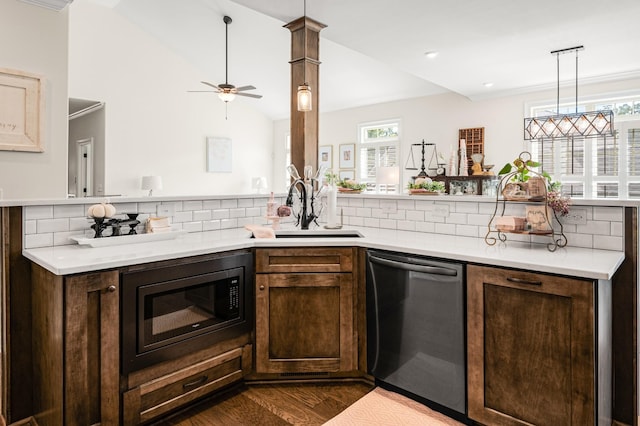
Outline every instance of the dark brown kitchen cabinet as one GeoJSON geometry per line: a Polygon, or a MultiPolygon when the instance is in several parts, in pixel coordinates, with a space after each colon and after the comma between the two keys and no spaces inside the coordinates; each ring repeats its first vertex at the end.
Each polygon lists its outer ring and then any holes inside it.
{"type": "Polygon", "coordinates": [[[611,282],[570,278],[492,267],[469,265],[467,271],[468,323],[468,414],[471,419],[487,425],[611,425],[611,282]]]}
{"type": "Polygon", "coordinates": [[[33,390],[33,416],[39,426],[56,425],[92,425],[101,424],[110,425],[119,424],[119,284],[117,271],[110,271],[64,276],[55,275],[39,266],[32,263],[32,304],[33,390]]]}
{"type": "Polygon", "coordinates": [[[347,248],[276,248],[256,250],[256,373],[305,374],[344,373],[357,370],[358,343],[355,320],[355,293],[354,266],[357,249],[347,248]]]}

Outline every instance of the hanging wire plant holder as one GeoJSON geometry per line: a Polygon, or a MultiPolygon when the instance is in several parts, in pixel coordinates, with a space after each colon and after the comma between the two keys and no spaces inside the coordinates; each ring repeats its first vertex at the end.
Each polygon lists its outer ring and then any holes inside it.
{"type": "Polygon", "coordinates": [[[549,206],[548,199],[547,177],[531,168],[538,165],[531,160],[531,153],[524,151],[514,162],[515,169],[501,176],[497,189],[494,212],[487,226],[488,230],[485,236],[485,242],[492,247],[499,241],[506,242],[509,234],[515,234],[549,238],[552,240],[546,244],[548,250],[554,252],[559,247],[565,247],[567,243],[562,224],[558,219],[556,211],[549,206]],[[504,216],[508,204],[518,204],[520,202],[525,208],[525,216],[504,216]]]}

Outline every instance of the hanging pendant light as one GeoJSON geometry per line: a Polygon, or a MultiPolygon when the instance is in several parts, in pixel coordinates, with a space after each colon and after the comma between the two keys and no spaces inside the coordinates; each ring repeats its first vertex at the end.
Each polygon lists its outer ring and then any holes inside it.
{"type": "Polygon", "coordinates": [[[524,119],[524,140],[534,140],[540,138],[562,138],[578,136],[588,137],[592,136],[613,135],[613,111],[609,110],[586,112],[578,113],[578,51],[584,50],[584,46],[578,46],[554,51],[549,53],[556,55],[557,65],[557,96],[556,115],[543,117],[533,117],[524,119]],[[559,109],[559,88],[560,84],[559,69],[559,55],[573,52],[574,50],[576,54],[576,68],[575,91],[576,98],[575,105],[575,113],[560,114],[559,109]]]}
{"type": "MultiPolygon", "coordinates": [[[[304,47],[303,70],[303,77],[304,83],[298,86],[297,97],[297,110],[303,112],[312,111],[312,93],[309,85],[306,80],[306,69],[307,53],[306,49],[307,45],[306,39],[306,35],[305,33],[304,47]]],[[[306,0],[304,0],[304,11],[303,15],[306,19],[306,0]]]]}

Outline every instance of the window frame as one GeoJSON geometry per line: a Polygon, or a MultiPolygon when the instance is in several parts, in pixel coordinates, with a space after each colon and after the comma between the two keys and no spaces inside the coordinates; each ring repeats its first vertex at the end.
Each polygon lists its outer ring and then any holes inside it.
{"type": "MultiPolygon", "coordinates": [[[[402,131],[402,123],[400,118],[358,123],[358,139],[356,149],[357,156],[355,172],[359,182],[367,184],[366,192],[371,192],[382,189],[377,186],[383,187],[386,185],[377,185],[374,177],[365,176],[366,171],[362,166],[362,157],[363,149],[372,148],[376,148],[376,167],[380,166],[379,162],[379,148],[391,146],[395,148],[395,166],[400,168],[402,131]],[[375,140],[369,140],[366,135],[368,130],[376,128],[391,127],[397,127],[397,136],[376,138],[375,140]]],[[[396,191],[396,185],[392,188],[384,188],[385,192],[389,190],[396,191]]]]}

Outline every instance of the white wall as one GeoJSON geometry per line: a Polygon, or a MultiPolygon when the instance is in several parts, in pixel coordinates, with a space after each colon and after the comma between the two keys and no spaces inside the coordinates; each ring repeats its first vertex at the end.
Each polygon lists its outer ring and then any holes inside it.
{"type": "MultiPolygon", "coordinates": [[[[346,143],[354,143],[358,142],[357,127],[361,123],[397,118],[402,120],[401,166],[404,167],[409,151],[409,144],[418,143],[423,139],[437,144],[437,148],[448,159],[451,147],[455,148],[458,142],[458,129],[462,128],[485,127],[485,164],[493,164],[498,171],[505,163],[510,162],[523,150],[527,148],[523,138],[523,122],[529,103],[550,102],[555,104],[556,90],[544,91],[477,101],[472,101],[462,96],[450,93],[319,114],[319,145],[333,145],[333,164],[335,170],[338,163],[338,145],[346,143]]],[[[604,96],[638,90],[640,79],[633,79],[604,84],[580,85],[580,100],[601,95],[604,96]]],[[[289,130],[289,120],[282,120],[274,124],[274,146],[276,150],[284,150],[284,139],[289,130]]],[[[405,171],[402,187],[416,171],[405,171]]],[[[561,97],[574,95],[572,89],[561,89],[561,97]]],[[[276,159],[284,159],[283,154],[276,152],[276,159]]],[[[284,167],[284,163],[274,165],[276,169],[284,167]]]]}
{"type": "Polygon", "coordinates": [[[66,195],[67,175],[66,169],[67,159],[67,35],[68,14],[66,10],[61,12],[52,11],[13,0],[0,0],[0,39],[2,43],[0,50],[0,68],[19,70],[44,76],[44,90],[45,108],[43,116],[42,134],[44,145],[44,153],[0,151],[0,185],[5,199],[18,199],[64,197],[66,195]]]}
{"type": "Polygon", "coordinates": [[[151,174],[162,176],[164,188],[157,195],[239,194],[251,192],[251,176],[266,176],[271,185],[273,166],[273,122],[250,105],[256,101],[239,98],[228,104],[228,119],[225,120],[225,105],[214,93],[188,93],[187,90],[202,90],[204,86],[199,82],[208,78],[167,48],[110,9],[85,1],[80,0],[70,4],[69,93],[71,97],[106,102],[106,144],[105,193],[136,196],[145,193],[140,188],[140,176],[151,174]],[[231,139],[233,144],[232,173],[206,173],[206,140],[207,136],[226,137],[231,139]]]}

